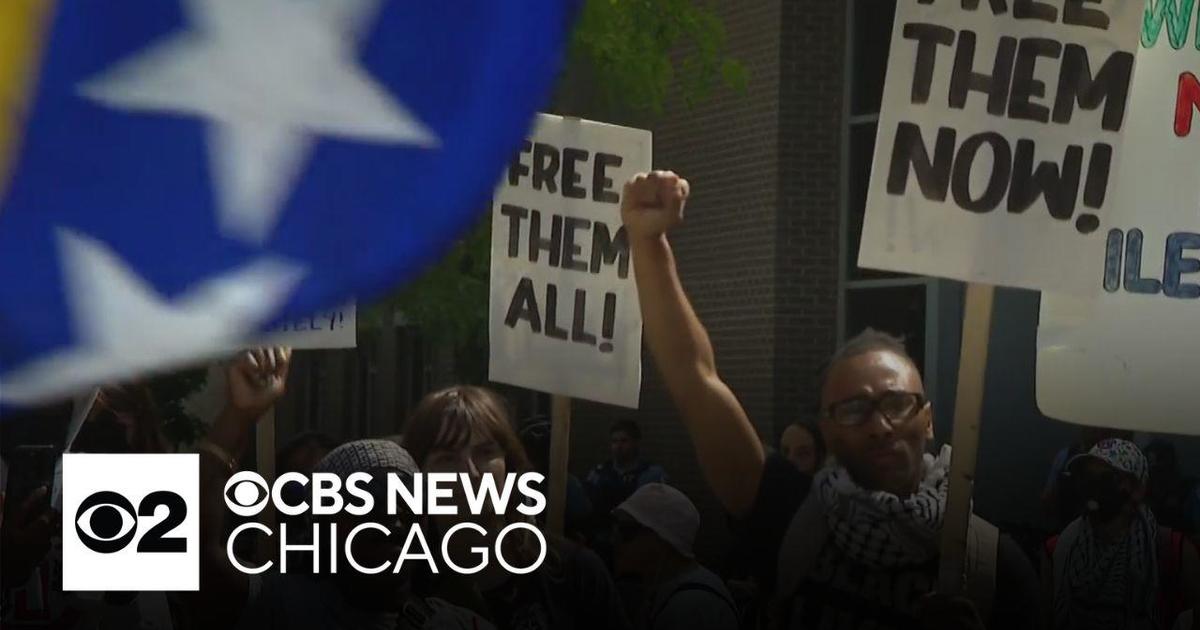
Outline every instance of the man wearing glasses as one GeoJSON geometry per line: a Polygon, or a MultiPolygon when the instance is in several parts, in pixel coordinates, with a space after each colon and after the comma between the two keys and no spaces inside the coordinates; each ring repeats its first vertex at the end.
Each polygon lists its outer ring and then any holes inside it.
{"type": "Polygon", "coordinates": [[[1038,580],[1027,558],[1008,537],[998,537],[994,527],[973,517],[968,552],[967,599],[931,596],[937,576],[939,534],[945,505],[950,450],[947,445],[936,458],[925,451],[933,435],[932,412],[919,372],[898,339],[870,330],[847,343],[831,359],[822,380],[820,430],[837,463],[807,477],[780,456],[768,457],[744,409],[717,373],[711,342],[682,289],[666,233],[681,223],[690,185],[674,173],[660,171],[637,175],[626,184],[622,198],[622,216],[630,244],[648,344],[693,441],[706,478],[724,507],[741,522],[763,591],[774,593],[771,617],[778,628],[1030,628],[1038,625],[1038,580]]]}

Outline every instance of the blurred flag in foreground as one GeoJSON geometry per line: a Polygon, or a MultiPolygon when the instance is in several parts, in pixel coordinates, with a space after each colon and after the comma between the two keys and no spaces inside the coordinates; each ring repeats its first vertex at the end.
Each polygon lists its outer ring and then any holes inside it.
{"type": "Polygon", "coordinates": [[[25,53],[0,52],[0,163],[9,167],[0,176],[0,401],[22,403],[212,355],[286,317],[302,315],[355,296],[367,299],[418,274],[479,218],[503,165],[527,130],[535,110],[545,103],[560,65],[572,4],[558,0],[404,2],[385,0],[123,0],[119,2],[6,0],[6,35],[25,53]]]}

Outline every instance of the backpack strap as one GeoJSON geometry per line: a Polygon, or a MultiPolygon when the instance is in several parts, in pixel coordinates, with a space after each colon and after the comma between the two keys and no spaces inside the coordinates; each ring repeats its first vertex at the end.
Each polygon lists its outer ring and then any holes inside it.
{"type": "Polygon", "coordinates": [[[724,602],[734,614],[734,618],[738,619],[738,609],[734,602],[726,595],[710,585],[698,582],[685,582],[679,585],[664,598],[659,606],[654,610],[649,619],[648,630],[653,630],[658,619],[665,610],[673,598],[683,592],[696,591],[709,593],[724,602]]]}
{"type": "Polygon", "coordinates": [[[999,538],[1000,533],[997,527],[972,513],[969,521],[965,559],[966,593],[975,605],[982,619],[989,619],[994,601],[996,582],[996,574],[999,538]]]}

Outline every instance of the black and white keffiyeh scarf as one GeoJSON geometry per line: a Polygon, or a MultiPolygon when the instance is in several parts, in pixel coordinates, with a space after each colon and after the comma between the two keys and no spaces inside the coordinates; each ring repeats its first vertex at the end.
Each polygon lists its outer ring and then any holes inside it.
{"type": "Polygon", "coordinates": [[[929,454],[924,454],[924,478],[918,490],[911,496],[902,498],[888,492],[867,490],[856,483],[844,467],[838,466],[823,469],[814,482],[824,508],[830,532],[836,545],[853,560],[870,567],[885,569],[919,566],[933,559],[938,554],[938,539],[946,505],[951,448],[946,444],[936,458],[929,454]]]}
{"type": "Polygon", "coordinates": [[[1056,586],[1055,599],[1055,627],[1067,629],[1132,630],[1153,628],[1158,580],[1157,536],[1158,525],[1150,509],[1141,506],[1126,535],[1119,540],[1107,543],[1098,538],[1089,518],[1081,519],[1078,532],[1067,552],[1062,578],[1056,586]]]}

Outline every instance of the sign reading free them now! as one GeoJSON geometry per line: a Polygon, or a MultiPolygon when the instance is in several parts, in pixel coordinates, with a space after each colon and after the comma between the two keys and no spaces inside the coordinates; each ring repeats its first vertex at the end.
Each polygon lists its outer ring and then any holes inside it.
{"type": "Polygon", "coordinates": [[[1106,230],[1113,225],[1113,172],[1126,137],[1126,113],[1144,0],[981,0],[899,0],[894,26],[859,258],[859,266],[990,284],[1081,293],[1094,291],[1095,257],[1103,255],[1106,230]]]}

